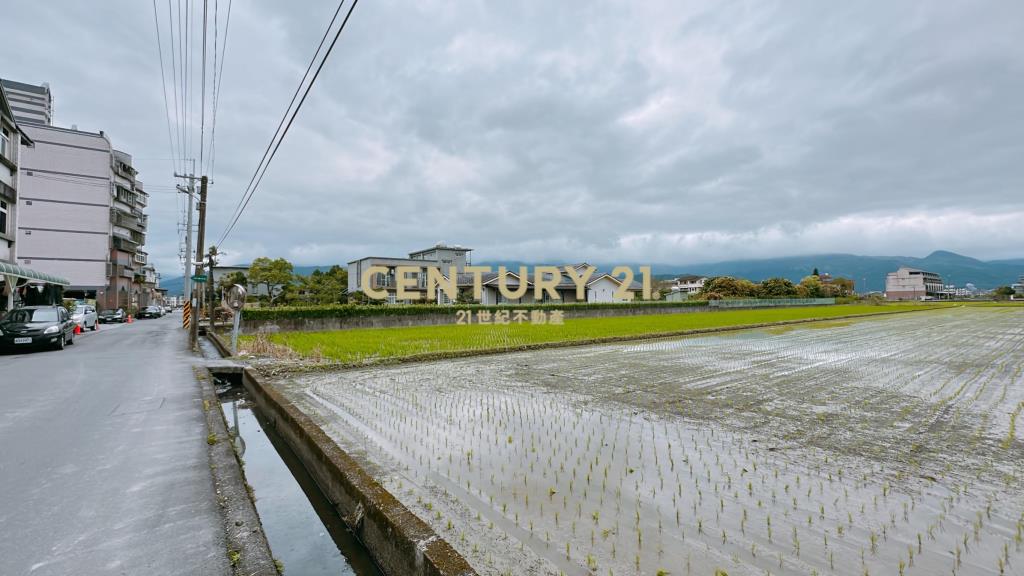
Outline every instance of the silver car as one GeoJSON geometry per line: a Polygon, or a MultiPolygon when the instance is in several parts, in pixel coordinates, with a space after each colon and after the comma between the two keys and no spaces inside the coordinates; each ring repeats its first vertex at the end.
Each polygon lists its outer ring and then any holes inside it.
{"type": "Polygon", "coordinates": [[[87,329],[96,331],[98,323],[98,316],[96,310],[93,306],[87,304],[77,306],[72,313],[72,321],[79,326],[83,330],[87,329]]]}

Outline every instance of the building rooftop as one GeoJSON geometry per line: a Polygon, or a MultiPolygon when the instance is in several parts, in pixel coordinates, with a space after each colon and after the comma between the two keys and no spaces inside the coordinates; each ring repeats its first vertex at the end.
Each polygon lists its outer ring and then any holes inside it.
{"type": "Polygon", "coordinates": [[[433,261],[419,259],[396,257],[368,256],[347,262],[347,264],[351,264],[368,260],[383,260],[407,262],[411,264],[420,265],[433,261]]]}
{"type": "Polygon", "coordinates": [[[443,242],[438,242],[435,246],[424,249],[411,252],[408,254],[412,256],[440,249],[460,250],[462,251],[469,252],[473,249],[459,245],[450,246],[443,242]]]}
{"type": "Polygon", "coordinates": [[[28,92],[34,92],[40,94],[49,94],[50,92],[49,86],[45,83],[39,85],[35,85],[16,81],[7,79],[0,79],[0,84],[8,88],[20,90],[28,92]]]}

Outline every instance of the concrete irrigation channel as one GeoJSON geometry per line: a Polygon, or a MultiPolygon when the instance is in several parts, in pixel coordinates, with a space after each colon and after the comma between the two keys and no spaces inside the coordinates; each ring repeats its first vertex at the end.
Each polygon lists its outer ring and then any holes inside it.
{"type": "MultiPolygon", "coordinates": [[[[220,387],[218,392],[235,448],[242,462],[247,454],[257,462],[257,476],[247,465],[246,484],[251,489],[271,548],[284,567],[294,566],[300,574],[354,574],[358,576],[374,576],[378,574],[420,576],[461,576],[475,573],[467,562],[425,523],[409,511],[303,413],[243,365],[214,362],[207,368],[220,387]],[[261,505],[261,497],[276,501],[276,506],[261,505]],[[291,558],[281,550],[295,551],[291,558]],[[325,531],[330,534],[330,541],[323,538],[325,531]]],[[[222,341],[212,334],[203,349],[208,357],[227,353],[222,341]]]]}
{"type": "Polygon", "coordinates": [[[444,543],[443,555],[428,547],[423,558],[443,570],[471,570],[481,574],[773,574],[1024,574],[1024,448],[1017,420],[1024,403],[1024,310],[1009,308],[953,308],[920,313],[749,330],[643,342],[621,343],[279,377],[249,390],[254,402],[291,445],[316,447],[296,452],[320,485],[340,477],[332,500],[366,538],[408,528],[409,537],[371,554],[409,555],[429,544],[444,543]],[[381,495],[379,515],[357,505],[369,493],[381,495]]]}

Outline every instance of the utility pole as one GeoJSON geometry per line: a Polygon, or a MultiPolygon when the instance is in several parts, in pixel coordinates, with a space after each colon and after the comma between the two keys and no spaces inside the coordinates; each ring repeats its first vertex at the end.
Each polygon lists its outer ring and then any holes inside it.
{"type": "Polygon", "coordinates": [[[186,303],[184,315],[188,324],[187,328],[191,331],[191,326],[195,326],[196,318],[195,303],[192,298],[192,281],[189,273],[192,268],[192,234],[195,190],[194,160],[193,161],[193,171],[189,174],[174,174],[175,177],[187,180],[187,187],[178,186],[178,190],[188,196],[188,204],[186,230],[185,266],[184,293],[186,303]]]}
{"type": "Polygon", "coordinates": [[[214,316],[215,289],[213,273],[216,259],[219,254],[216,246],[211,246],[208,252],[208,269],[207,294],[207,307],[211,330],[213,326],[214,316]]]}
{"type": "MultiPolygon", "coordinates": [[[[192,290],[192,284],[189,273],[192,244],[192,235],[194,204],[194,186],[191,178],[187,188],[182,191],[187,194],[188,200],[188,204],[186,230],[186,245],[185,250],[186,258],[184,290],[185,300],[191,302],[192,290]]],[[[183,189],[179,185],[179,190],[183,189]]]]}
{"type": "MultiPolygon", "coordinates": [[[[199,216],[197,239],[197,247],[195,255],[195,274],[200,276],[203,272],[204,240],[205,233],[207,195],[208,180],[207,176],[202,176],[200,181],[199,216]]],[[[190,329],[190,341],[192,349],[196,348],[198,339],[198,316],[197,311],[193,311],[193,320],[190,329]]],[[[212,278],[207,278],[208,283],[212,278]]]]}

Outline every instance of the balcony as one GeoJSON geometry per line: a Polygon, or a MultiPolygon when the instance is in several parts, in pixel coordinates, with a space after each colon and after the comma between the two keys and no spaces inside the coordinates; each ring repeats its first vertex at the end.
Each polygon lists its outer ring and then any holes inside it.
{"type": "Polygon", "coordinates": [[[113,168],[114,168],[115,173],[129,180],[133,181],[137,172],[132,166],[122,161],[115,159],[113,168]]]}
{"type": "Polygon", "coordinates": [[[134,192],[122,186],[118,185],[116,187],[115,199],[129,206],[134,206],[136,202],[137,196],[134,192]]]}
{"type": "Polygon", "coordinates": [[[118,250],[129,252],[136,252],[138,248],[136,242],[132,241],[130,237],[124,237],[116,234],[113,238],[113,247],[118,250]]]}
{"type": "Polygon", "coordinates": [[[146,264],[148,259],[148,255],[144,252],[140,251],[133,254],[134,263],[142,265],[146,264]]]}
{"type": "Polygon", "coordinates": [[[115,265],[116,276],[131,279],[135,274],[135,269],[131,267],[122,265],[115,265]]]}
{"type": "Polygon", "coordinates": [[[125,214],[115,209],[111,209],[111,222],[116,225],[127,228],[135,231],[144,233],[149,219],[144,215],[140,218],[134,215],[125,214]]]}

